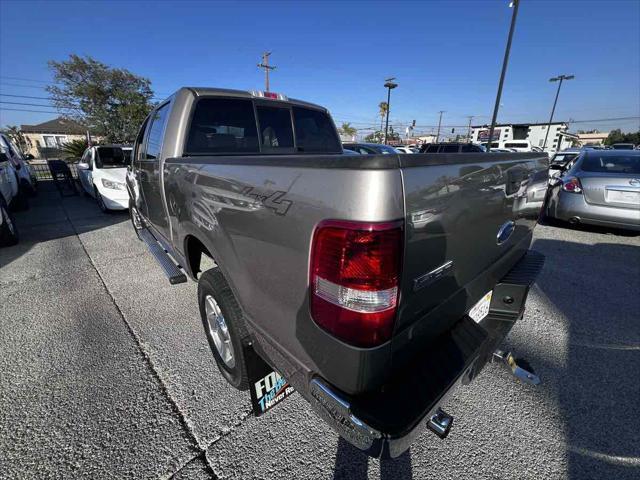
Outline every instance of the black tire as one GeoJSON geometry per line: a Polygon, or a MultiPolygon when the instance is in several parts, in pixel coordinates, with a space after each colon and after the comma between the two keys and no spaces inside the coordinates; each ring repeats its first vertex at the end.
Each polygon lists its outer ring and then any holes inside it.
{"type": "Polygon", "coordinates": [[[110,210],[107,208],[101,195],[98,190],[94,184],[94,188],[95,198],[101,211],[105,213],[109,213],[110,210]]]}
{"type": "Polygon", "coordinates": [[[246,363],[243,347],[249,342],[249,337],[242,312],[236,299],[222,273],[217,266],[201,274],[198,284],[198,300],[201,317],[207,339],[219,370],[228,382],[238,390],[248,390],[249,384],[246,363]],[[221,311],[228,330],[233,350],[235,364],[232,369],[224,362],[217,349],[212,335],[210,331],[206,314],[205,299],[211,295],[218,305],[221,311]]]}
{"type": "Polygon", "coordinates": [[[0,196],[0,214],[2,217],[2,223],[0,226],[0,247],[16,245],[19,240],[19,236],[15,220],[12,214],[0,196]]]}

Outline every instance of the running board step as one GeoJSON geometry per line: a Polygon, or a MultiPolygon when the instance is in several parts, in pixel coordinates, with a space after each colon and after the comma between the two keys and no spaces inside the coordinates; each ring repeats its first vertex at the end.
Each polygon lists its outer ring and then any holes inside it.
{"type": "Polygon", "coordinates": [[[158,242],[151,232],[147,228],[143,228],[137,231],[141,239],[147,246],[149,250],[163,270],[169,281],[173,285],[186,282],[187,278],[184,272],[180,268],[172,259],[165,250],[158,242]]]}

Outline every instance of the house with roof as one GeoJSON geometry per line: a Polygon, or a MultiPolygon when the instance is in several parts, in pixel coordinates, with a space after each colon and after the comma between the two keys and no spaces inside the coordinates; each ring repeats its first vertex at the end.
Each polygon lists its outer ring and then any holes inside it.
{"type": "Polygon", "coordinates": [[[61,117],[36,125],[21,125],[21,131],[24,136],[27,143],[27,152],[37,158],[48,158],[57,154],[65,143],[75,140],[82,140],[86,138],[87,128],[74,121],[61,117]]]}

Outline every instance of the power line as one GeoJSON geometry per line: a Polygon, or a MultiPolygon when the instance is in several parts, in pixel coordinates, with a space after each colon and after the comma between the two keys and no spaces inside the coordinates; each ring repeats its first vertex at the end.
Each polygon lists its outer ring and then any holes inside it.
{"type": "Polygon", "coordinates": [[[47,100],[53,100],[49,97],[29,96],[21,95],[8,94],[4,94],[0,93],[0,96],[18,98],[38,99],[47,100]]]}
{"type": "Polygon", "coordinates": [[[45,104],[30,103],[18,102],[4,101],[0,100],[0,103],[4,104],[8,104],[26,106],[30,106],[47,107],[54,108],[53,106],[45,104]]]}
{"type": "Polygon", "coordinates": [[[0,107],[0,111],[15,111],[26,112],[39,113],[43,113],[54,114],[59,112],[50,111],[34,110],[24,109],[6,108],[0,107]]]}
{"type": "Polygon", "coordinates": [[[48,84],[51,82],[41,80],[31,79],[19,77],[5,76],[0,76],[0,78],[9,79],[9,80],[26,81],[40,83],[48,84]]]}

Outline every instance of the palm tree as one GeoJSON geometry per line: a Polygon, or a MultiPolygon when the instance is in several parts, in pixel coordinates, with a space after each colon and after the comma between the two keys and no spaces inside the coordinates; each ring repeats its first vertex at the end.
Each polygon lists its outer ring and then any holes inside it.
{"type": "Polygon", "coordinates": [[[342,134],[348,137],[349,137],[353,138],[356,134],[357,133],[357,129],[351,126],[352,125],[348,122],[344,122],[346,123],[342,123],[341,128],[339,129],[342,134]]]}
{"type": "Polygon", "coordinates": [[[384,119],[388,111],[388,106],[387,102],[380,102],[379,107],[379,114],[381,117],[381,127],[380,129],[382,132],[384,119]]]}
{"type": "Polygon", "coordinates": [[[84,151],[88,148],[88,144],[86,139],[77,139],[63,144],[62,147],[63,152],[65,153],[66,159],[71,160],[79,159],[83,155],[84,151]]]}

